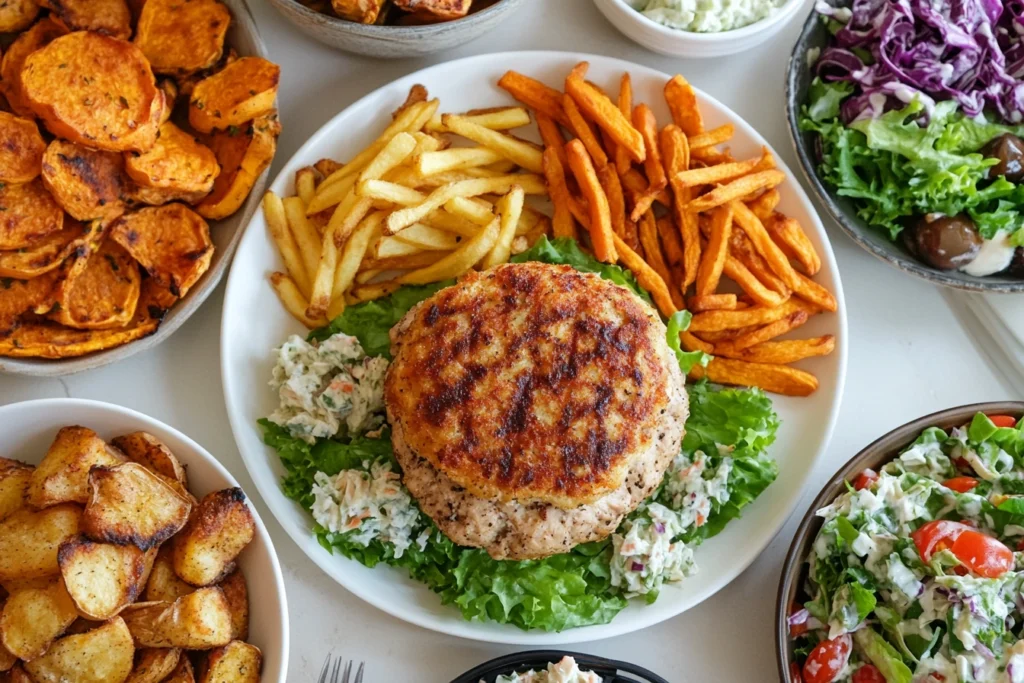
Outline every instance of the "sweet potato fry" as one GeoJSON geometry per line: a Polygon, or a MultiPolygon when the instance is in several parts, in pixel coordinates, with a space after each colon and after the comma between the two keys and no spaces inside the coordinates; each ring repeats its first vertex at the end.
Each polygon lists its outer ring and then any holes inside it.
{"type": "Polygon", "coordinates": [[[763,285],[785,297],[789,296],[792,291],[784,281],[776,275],[767,262],[756,250],[744,232],[737,228],[733,232],[730,238],[730,255],[736,257],[763,285]]]}
{"type": "Polygon", "coordinates": [[[797,273],[797,285],[793,290],[796,295],[802,299],[811,303],[821,309],[832,312],[836,311],[838,306],[835,298],[828,290],[801,273],[797,273]]]}
{"type": "Polygon", "coordinates": [[[684,293],[696,280],[701,259],[700,233],[697,216],[688,212],[687,208],[691,195],[690,189],[678,182],[678,174],[688,169],[689,162],[689,151],[687,137],[677,125],[669,125],[662,130],[659,136],[659,144],[668,180],[672,187],[672,205],[675,222],[679,230],[684,254],[681,288],[684,293]]]}
{"type": "Polygon", "coordinates": [[[711,295],[717,290],[728,255],[728,250],[733,227],[733,210],[731,206],[724,206],[716,209],[712,212],[707,246],[701,259],[696,278],[696,291],[699,296],[704,297],[711,295]]]}
{"type": "Polygon", "coordinates": [[[681,287],[684,275],[684,263],[685,257],[680,235],[672,219],[668,215],[657,218],[657,226],[667,266],[672,277],[672,283],[667,283],[679,290],[680,294],[684,294],[681,287]]]}
{"type": "Polygon", "coordinates": [[[561,165],[564,169],[568,163],[564,148],[565,140],[555,120],[545,114],[539,113],[536,116],[537,124],[545,149],[553,149],[557,155],[561,165]]]}
{"type": "Polygon", "coordinates": [[[807,358],[828,355],[835,349],[835,339],[833,335],[824,335],[817,338],[774,341],[769,341],[741,350],[732,349],[729,345],[715,346],[716,355],[757,363],[784,364],[793,363],[807,358]]]}
{"type": "Polygon", "coordinates": [[[666,283],[644,260],[641,256],[634,251],[620,238],[613,235],[615,249],[622,264],[634,273],[640,285],[650,292],[651,296],[662,315],[669,317],[677,311],[666,283]]]}
{"type": "Polygon", "coordinates": [[[724,274],[730,278],[740,286],[743,291],[753,299],[757,305],[771,308],[780,305],[787,300],[788,295],[783,295],[766,286],[737,258],[730,255],[726,260],[723,270],[724,274]]]}
{"type": "Polygon", "coordinates": [[[688,331],[685,331],[679,334],[682,347],[687,351],[693,351],[698,350],[711,355],[714,351],[714,345],[700,339],[688,331]]]}
{"type": "Polygon", "coordinates": [[[689,330],[695,333],[732,329],[752,325],[764,325],[777,321],[803,308],[791,300],[785,302],[781,305],[770,308],[761,306],[739,311],[710,311],[694,315],[689,330]]]}
{"type": "Polygon", "coordinates": [[[628,119],[611,100],[578,76],[571,74],[566,80],[566,91],[576,102],[584,113],[615,140],[617,144],[625,148],[631,159],[641,164],[646,158],[643,140],[640,134],[630,123],[628,119]]]}
{"type": "Polygon", "coordinates": [[[674,124],[680,128],[687,136],[695,136],[703,132],[703,121],[692,86],[680,75],[676,75],[665,84],[664,95],[673,119],[674,124]]]}
{"type": "MultiPolygon", "coordinates": [[[[617,103],[619,109],[625,117],[631,117],[633,108],[632,82],[630,74],[627,72],[622,75],[620,82],[620,88],[617,103]]],[[[620,175],[626,173],[631,167],[632,162],[629,155],[628,151],[620,145],[616,144],[614,158],[617,170],[620,175]]]]}
{"type": "MultiPolygon", "coordinates": [[[[781,249],[771,238],[761,222],[746,205],[738,201],[733,201],[734,220],[745,233],[757,251],[766,261],[774,273],[791,289],[796,290],[800,284],[798,275],[781,249]]],[[[780,171],[766,171],[762,174],[776,173],[782,176],[780,171]]],[[[752,178],[760,174],[755,174],[752,178]]]]}
{"type": "Polygon", "coordinates": [[[594,164],[595,168],[600,169],[607,165],[609,160],[607,155],[590,125],[583,117],[574,100],[566,94],[563,98],[563,107],[570,122],[571,129],[584,145],[594,164]]]}
{"type": "Polygon", "coordinates": [[[739,351],[776,338],[806,323],[809,318],[808,312],[801,310],[797,310],[783,318],[758,328],[748,333],[739,336],[730,342],[718,346],[717,348],[726,347],[734,351],[739,351]]]}
{"type": "Polygon", "coordinates": [[[730,140],[734,133],[734,124],[725,124],[712,130],[693,134],[689,136],[690,150],[701,149],[724,143],[730,140]]]}
{"type": "Polygon", "coordinates": [[[627,221],[625,200],[619,176],[612,165],[607,164],[596,168],[598,177],[607,197],[610,211],[613,232],[628,242],[626,226],[627,221]]]}
{"type": "Polygon", "coordinates": [[[768,219],[764,221],[764,226],[773,240],[782,250],[785,254],[797,262],[806,274],[812,276],[820,270],[821,264],[821,259],[797,220],[779,214],[771,214],[768,219]]]}
{"type": "Polygon", "coordinates": [[[676,308],[683,308],[682,293],[676,288],[672,286],[673,281],[662,252],[655,218],[653,212],[648,210],[641,218],[638,224],[640,242],[643,248],[646,261],[659,276],[669,290],[671,297],[676,308]]]}
{"type": "MultiPolygon", "coordinates": [[[[707,193],[693,200],[687,204],[686,210],[693,213],[699,213],[741,198],[757,190],[773,187],[785,181],[785,176],[781,171],[771,170],[744,176],[724,185],[719,186],[707,193]]],[[[739,212],[734,209],[734,214],[739,212]]]]}
{"type": "Polygon", "coordinates": [[[614,241],[609,204],[583,143],[578,140],[574,140],[565,145],[570,167],[590,207],[590,234],[594,247],[596,257],[603,262],[612,263],[617,261],[616,247],[614,241]]]}
{"type": "Polygon", "coordinates": [[[545,115],[565,126],[571,127],[562,107],[562,93],[534,79],[515,71],[510,70],[498,81],[497,85],[508,92],[511,96],[537,112],[545,115]]]}
{"type": "Polygon", "coordinates": [[[756,386],[770,392],[792,396],[808,396],[818,388],[818,380],[813,374],[783,365],[754,363],[715,356],[705,369],[698,365],[691,368],[690,377],[696,379],[707,378],[709,381],[722,384],[742,386],[756,386]]]}
{"type": "MultiPolygon", "coordinates": [[[[630,167],[625,173],[620,175],[623,187],[631,197],[635,201],[645,193],[648,187],[648,184],[644,176],[638,169],[630,167]]],[[[663,189],[655,195],[654,200],[667,208],[671,208],[673,203],[670,194],[667,190],[663,189]]]]}
{"type": "Polygon", "coordinates": [[[659,145],[657,123],[653,113],[647,105],[642,103],[635,108],[633,114],[633,121],[635,128],[639,131],[644,142],[646,153],[644,167],[648,181],[648,188],[635,204],[630,220],[637,221],[649,209],[657,194],[666,188],[668,183],[662,161],[659,145]]]}
{"type": "Polygon", "coordinates": [[[761,161],[758,157],[744,161],[720,164],[690,169],[677,174],[677,179],[682,186],[693,187],[729,182],[753,172],[761,161]]]}
{"type": "MultiPolygon", "coordinates": [[[[777,188],[773,188],[759,195],[757,198],[747,202],[748,206],[755,215],[763,222],[775,241],[779,244],[780,240],[772,232],[767,223],[772,216],[775,208],[778,204],[781,198],[780,194],[777,188]]],[[[782,244],[779,245],[786,251],[786,247],[782,244]]]]}
{"type": "Polygon", "coordinates": [[[689,300],[689,309],[694,313],[715,310],[735,310],[737,306],[737,294],[729,293],[713,294],[692,296],[689,300]]]}

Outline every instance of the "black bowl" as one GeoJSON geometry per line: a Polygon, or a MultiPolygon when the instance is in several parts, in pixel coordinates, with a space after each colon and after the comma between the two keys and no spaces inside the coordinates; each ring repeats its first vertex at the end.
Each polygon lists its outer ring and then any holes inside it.
{"type": "Polygon", "coordinates": [[[976,413],[1011,415],[1019,419],[1024,413],[1024,401],[1006,401],[960,406],[922,417],[895,429],[869,445],[848,461],[826,484],[805,514],[790,546],[782,571],[776,607],[775,631],[777,662],[782,683],[796,683],[789,672],[792,656],[792,641],[789,636],[788,622],[789,608],[801,595],[807,574],[806,560],[823,522],[816,514],[817,510],[829,504],[847,489],[845,484],[866,468],[878,469],[890,461],[904,448],[912,443],[925,429],[934,426],[947,430],[968,423],[976,413]]]}
{"type": "Polygon", "coordinates": [[[668,683],[665,679],[641,667],[623,662],[585,654],[551,650],[538,650],[512,654],[489,661],[455,679],[450,683],[493,683],[499,675],[509,675],[515,672],[524,673],[531,669],[538,670],[545,669],[549,663],[559,661],[567,655],[574,658],[582,670],[594,671],[601,676],[603,683],[668,683]]]}
{"type": "MultiPolygon", "coordinates": [[[[858,216],[852,202],[848,199],[840,196],[819,176],[816,149],[816,133],[799,130],[799,118],[801,109],[806,102],[809,86],[814,77],[812,66],[808,64],[807,53],[809,49],[824,49],[832,37],[813,9],[794,47],[787,70],[786,93],[787,122],[793,144],[806,180],[834,220],[851,239],[870,253],[905,272],[940,285],[963,290],[996,293],[1024,292],[1024,280],[1003,275],[995,275],[982,278],[971,276],[959,271],[944,271],[933,268],[917,260],[901,244],[891,241],[883,230],[871,226],[858,216]]],[[[848,6],[850,0],[825,0],[833,6],[848,6]]]]}

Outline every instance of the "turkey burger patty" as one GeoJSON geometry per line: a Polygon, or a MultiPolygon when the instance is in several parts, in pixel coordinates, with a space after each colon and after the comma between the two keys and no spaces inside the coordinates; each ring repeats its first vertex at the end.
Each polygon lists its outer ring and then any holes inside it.
{"type": "Polygon", "coordinates": [[[391,332],[393,362],[385,380],[385,398],[395,454],[403,470],[403,481],[424,512],[457,544],[484,548],[495,559],[529,559],[567,552],[576,544],[603,539],[658,486],[671,460],[679,453],[688,407],[683,375],[666,340],[666,328],[655,311],[630,291],[602,278],[566,266],[527,263],[502,265],[482,273],[473,273],[414,307],[391,332]]]}

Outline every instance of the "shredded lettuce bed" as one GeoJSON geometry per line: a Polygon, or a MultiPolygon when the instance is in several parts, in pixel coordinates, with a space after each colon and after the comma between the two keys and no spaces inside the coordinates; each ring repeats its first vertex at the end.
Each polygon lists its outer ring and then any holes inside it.
{"type": "MultiPolygon", "coordinates": [[[[429,539],[424,549],[414,544],[396,559],[392,546],[375,539],[365,547],[338,533],[331,533],[313,522],[313,531],[322,547],[372,567],[382,563],[404,569],[439,595],[443,604],[457,606],[466,619],[512,624],[520,628],[554,631],[609,622],[628,602],[610,582],[611,539],[578,546],[568,553],[532,561],[496,561],[483,550],[455,546],[429,521],[429,539]]],[[[687,454],[703,449],[712,460],[720,459],[717,443],[734,447],[729,482],[730,500],[723,505],[716,502],[706,524],[688,533],[685,542],[695,544],[718,533],[777,478],[777,465],[766,454],[780,423],[769,399],[758,389],[725,389],[703,382],[688,386],[691,412],[682,449],[687,454]]],[[[284,493],[309,511],[313,503],[313,477],[319,470],[333,476],[343,469],[364,469],[366,463],[385,458],[399,472],[387,430],[377,438],[319,439],[314,446],[290,436],[286,430],[264,419],[260,421],[266,443],[277,451],[286,471],[281,483],[284,493]]],[[[368,354],[389,356],[388,332],[411,307],[451,282],[419,287],[404,287],[387,297],[348,308],[328,326],[310,334],[311,339],[324,339],[340,331],[357,337],[368,354]]],[[[542,237],[533,247],[513,260],[566,264],[583,271],[592,272],[626,287],[648,302],[650,298],[627,269],[597,262],[568,237],[552,241],[542,237]]],[[[708,359],[702,354],[684,353],[679,347],[678,335],[689,323],[688,314],[678,314],[669,321],[669,339],[684,370],[708,359]]]]}

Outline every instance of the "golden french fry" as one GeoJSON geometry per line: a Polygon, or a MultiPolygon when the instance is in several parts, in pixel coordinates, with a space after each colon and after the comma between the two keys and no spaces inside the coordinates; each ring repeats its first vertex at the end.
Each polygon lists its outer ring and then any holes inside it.
{"type": "MultiPolygon", "coordinates": [[[[793,268],[784,252],[773,240],[757,216],[744,204],[738,201],[732,201],[734,220],[745,233],[757,251],[766,261],[771,269],[790,289],[795,290],[801,285],[797,273],[793,268]]],[[[780,171],[765,171],[764,174],[777,173],[782,176],[780,171]]]]}
{"type": "Polygon", "coordinates": [[[351,287],[355,276],[371,242],[379,233],[386,213],[378,211],[371,214],[359,223],[345,244],[335,272],[331,293],[331,299],[336,300],[341,299],[345,291],[351,287]]]}
{"type": "Polygon", "coordinates": [[[820,285],[801,273],[796,273],[798,284],[793,290],[794,294],[803,299],[826,311],[835,312],[838,307],[836,299],[830,292],[820,285]]]}
{"type": "Polygon", "coordinates": [[[683,293],[696,281],[701,260],[701,247],[699,226],[697,216],[688,212],[686,207],[691,197],[691,190],[678,182],[678,174],[687,169],[689,162],[689,151],[687,137],[678,126],[673,124],[665,127],[659,135],[659,144],[663,162],[668,180],[672,188],[672,205],[673,213],[683,246],[683,275],[680,288],[683,293]]]}
{"type": "Polygon", "coordinates": [[[429,266],[453,252],[443,252],[425,251],[413,255],[383,259],[365,258],[359,267],[360,272],[369,271],[412,270],[429,266]]]}
{"type": "Polygon", "coordinates": [[[674,305],[677,309],[683,307],[682,294],[676,288],[671,286],[673,282],[663,255],[658,234],[655,217],[652,211],[647,211],[638,222],[639,238],[644,251],[645,260],[648,264],[658,275],[668,288],[674,305]]]}
{"type": "Polygon", "coordinates": [[[326,186],[323,182],[318,186],[315,194],[306,205],[307,215],[311,216],[315,214],[340,204],[350,194],[358,179],[358,174],[353,174],[334,183],[330,186],[326,186]]]}
{"type": "MultiPolygon", "coordinates": [[[[528,125],[530,121],[530,116],[527,110],[522,107],[510,106],[464,113],[460,115],[472,122],[493,130],[508,130],[528,125]]],[[[450,132],[445,128],[440,115],[435,115],[424,128],[430,133],[445,133],[450,132]]]]}
{"type": "MultiPolygon", "coordinates": [[[[741,198],[757,190],[769,188],[779,185],[785,180],[785,176],[781,171],[770,170],[741,177],[727,184],[721,185],[689,202],[686,207],[687,211],[693,213],[703,212],[741,198]]],[[[738,215],[739,211],[734,208],[734,214],[738,215]]]]}
{"type": "Polygon", "coordinates": [[[612,137],[618,145],[624,147],[632,160],[641,164],[646,158],[643,140],[639,132],[633,128],[629,120],[608,97],[604,95],[574,72],[566,80],[566,91],[589,118],[612,137]]]}
{"type": "MultiPolygon", "coordinates": [[[[620,79],[620,88],[617,103],[619,109],[623,116],[628,118],[632,116],[633,106],[632,84],[630,75],[627,71],[620,79]]],[[[620,176],[626,173],[631,167],[632,161],[627,150],[620,145],[616,144],[614,157],[617,171],[620,176]]]]}
{"type": "Polygon", "coordinates": [[[696,282],[696,289],[698,296],[704,297],[714,294],[718,287],[728,254],[733,221],[733,211],[731,204],[714,210],[711,215],[710,234],[697,271],[696,282]]]}
{"type": "Polygon", "coordinates": [[[321,237],[305,213],[305,207],[300,197],[287,197],[282,202],[288,225],[294,241],[301,256],[307,281],[311,282],[316,272],[319,260],[321,237]]]}
{"type": "Polygon", "coordinates": [[[360,270],[355,277],[355,283],[362,285],[370,283],[373,280],[382,272],[378,270],[365,270],[367,271],[360,270]]]}
{"type": "Polygon", "coordinates": [[[299,169],[296,173],[295,182],[296,193],[301,199],[304,207],[308,205],[314,196],[316,188],[316,169],[310,166],[299,169]]]}
{"type": "Polygon", "coordinates": [[[807,275],[813,276],[820,270],[821,264],[820,258],[800,224],[795,219],[773,213],[764,224],[774,242],[782,249],[785,254],[796,261],[807,275]]]}
{"type": "Polygon", "coordinates": [[[408,227],[392,238],[401,242],[415,246],[422,250],[447,251],[453,250],[458,246],[459,235],[421,223],[417,223],[408,227]]]}
{"type": "Polygon", "coordinates": [[[462,217],[450,213],[446,210],[440,209],[428,215],[421,221],[424,225],[463,237],[472,237],[480,231],[480,226],[462,217]]]}
{"type": "Polygon", "coordinates": [[[359,197],[386,202],[401,206],[410,206],[420,203],[426,199],[426,195],[414,189],[384,180],[366,180],[359,183],[355,190],[355,194],[359,197]]]}
{"type": "Polygon", "coordinates": [[[712,311],[700,313],[694,316],[689,329],[695,333],[733,329],[753,325],[764,325],[781,319],[799,310],[807,310],[791,300],[785,302],[781,305],[771,308],[758,306],[753,308],[733,311],[712,311]]]}
{"type": "Polygon", "coordinates": [[[568,95],[563,95],[563,107],[570,122],[571,129],[584,145],[596,168],[600,169],[608,164],[608,157],[590,125],[583,117],[574,100],[568,95]]]}
{"type": "Polygon", "coordinates": [[[573,174],[590,207],[590,235],[596,258],[606,263],[615,263],[617,259],[608,200],[602,188],[591,161],[582,142],[577,139],[569,142],[566,146],[566,151],[573,174]]]}
{"type": "Polygon", "coordinates": [[[714,310],[735,310],[737,307],[737,294],[729,293],[701,295],[690,297],[689,302],[689,310],[695,313],[714,310]]]}
{"type": "Polygon", "coordinates": [[[389,215],[384,228],[384,234],[391,235],[418,221],[455,198],[465,199],[491,193],[507,194],[514,185],[519,185],[528,194],[543,194],[547,191],[542,177],[530,174],[511,174],[492,178],[482,178],[462,181],[443,186],[433,191],[422,203],[399,210],[389,215]]]}
{"type": "Polygon", "coordinates": [[[764,342],[755,346],[740,350],[734,350],[727,348],[720,350],[716,347],[714,352],[723,356],[756,363],[787,364],[799,361],[808,358],[827,355],[835,349],[835,339],[832,334],[809,339],[785,340],[764,342]]]}
{"type": "MultiPolygon", "coordinates": [[[[781,196],[777,188],[772,188],[747,203],[752,212],[758,217],[769,231],[776,243],[780,242],[769,226],[768,223],[774,212],[775,208],[779,203],[781,196]]],[[[780,244],[784,251],[786,251],[786,245],[780,244]]]]}
{"type": "Polygon", "coordinates": [[[500,220],[498,237],[494,245],[482,261],[482,268],[486,269],[508,261],[511,255],[511,248],[524,204],[525,195],[521,187],[513,186],[509,192],[496,203],[496,208],[500,220]]]}
{"type": "Polygon", "coordinates": [[[422,153],[417,157],[414,167],[418,174],[423,177],[445,172],[485,166],[503,159],[502,155],[486,147],[471,147],[469,148],[450,148],[446,150],[422,153]]]}
{"type": "Polygon", "coordinates": [[[410,107],[416,104],[424,102],[428,99],[428,92],[425,86],[421,84],[414,84],[410,89],[406,99],[396,110],[392,112],[392,120],[396,118],[410,107]]]}
{"type": "Polygon", "coordinates": [[[306,315],[307,301],[301,293],[293,279],[284,273],[274,272],[269,278],[282,303],[291,315],[304,324],[307,328],[312,329],[325,326],[327,322],[326,318],[311,318],[306,315]]]}
{"type": "Polygon", "coordinates": [[[541,151],[531,144],[503,133],[486,128],[458,116],[446,114],[441,117],[445,126],[454,133],[467,138],[494,151],[502,157],[511,160],[523,168],[535,173],[542,173],[541,151]]]}
{"type": "Polygon", "coordinates": [[[608,201],[613,232],[628,242],[626,226],[627,219],[625,199],[620,179],[613,166],[607,164],[596,169],[597,174],[608,201]]]}
{"type": "Polygon", "coordinates": [[[378,259],[407,256],[425,251],[418,246],[406,243],[391,237],[384,236],[378,239],[370,248],[373,257],[378,259]]]}
{"type": "Polygon", "coordinates": [[[477,226],[476,235],[480,228],[485,227],[494,219],[493,205],[486,201],[480,202],[468,197],[456,197],[445,202],[444,209],[448,213],[472,223],[477,226]]]}
{"type": "Polygon", "coordinates": [[[401,285],[398,281],[394,280],[354,287],[351,291],[352,298],[357,302],[364,302],[379,299],[392,293],[398,289],[401,285]]]}
{"type": "Polygon", "coordinates": [[[725,124],[711,130],[689,135],[689,143],[691,151],[714,146],[729,141],[732,137],[734,133],[734,128],[733,124],[725,124]]]}
{"type": "Polygon", "coordinates": [[[562,93],[536,80],[515,71],[509,71],[498,81],[497,85],[508,92],[511,96],[528,107],[552,119],[569,128],[569,123],[561,104],[562,93]]]}
{"type": "Polygon", "coordinates": [[[415,137],[406,132],[399,132],[382,147],[380,152],[368,163],[359,176],[359,181],[382,178],[388,172],[402,164],[412,154],[418,143],[415,137]]]}
{"type": "Polygon", "coordinates": [[[641,197],[637,198],[631,216],[631,220],[636,221],[648,210],[655,199],[656,195],[664,190],[668,184],[661,156],[658,139],[657,122],[652,111],[646,104],[641,103],[634,109],[633,116],[634,127],[640,132],[645,145],[646,155],[644,166],[648,181],[648,186],[641,197]]]}
{"type": "Polygon", "coordinates": [[[543,157],[543,166],[549,194],[554,208],[553,217],[553,232],[555,237],[576,237],[575,226],[569,206],[570,197],[566,182],[565,171],[555,147],[548,147],[545,151],[543,157]]]}
{"type": "Polygon", "coordinates": [[[730,255],[726,260],[723,271],[726,275],[739,285],[742,290],[758,305],[769,308],[780,306],[788,299],[788,295],[783,295],[765,286],[739,259],[730,255]]]}
{"type": "Polygon", "coordinates": [[[818,388],[817,378],[810,373],[783,365],[754,363],[715,356],[705,369],[698,365],[691,368],[690,377],[696,379],[706,378],[715,383],[740,386],[756,386],[770,392],[792,396],[808,396],[818,388]]]}
{"type": "Polygon", "coordinates": [[[802,310],[798,310],[781,319],[760,327],[748,333],[738,336],[732,341],[716,346],[719,350],[724,346],[736,352],[776,338],[806,323],[809,318],[808,312],[802,310]]]}
{"type": "Polygon", "coordinates": [[[664,90],[664,96],[668,105],[674,124],[680,128],[687,136],[695,136],[703,132],[703,122],[694,91],[692,87],[685,78],[680,75],[676,75],[666,83],[664,90]]]}
{"type": "Polygon", "coordinates": [[[677,310],[666,283],[646,262],[641,256],[634,251],[618,236],[613,235],[614,245],[620,261],[626,268],[633,272],[639,284],[647,290],[650,294],[660,312],[667,318],[674,314],[677,310]]]}
{"type": "Polygon", "coordinates": [[[755,171],[760,162],[760,157],[740,162],[733,162],[691,169],[678,173],[677,178],[680,184],[687,187],[692,187],[729,182],[755,171]]]}
{"type": "Polygon", "coordinates": [[[455,251],[432,264],[399,277],[398,281],[403,284],[425,284],[454,278],[463,274],[485,257],[495,244],[499,236],[500,219],[496,217],[492,222],[477,235],[469,239],[455,251]]]}
{"type": "Polygon", "coordinates": [[[281,256],[287,270],[305,298],[311,290],[311,283],[310,276],[307,272],[296,242],[289,228],[282,200],[269,190],[265,195],[262,204],[268,228],[281,256]]]}

